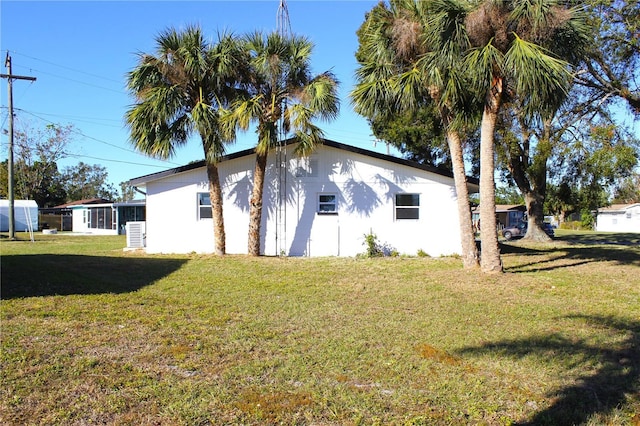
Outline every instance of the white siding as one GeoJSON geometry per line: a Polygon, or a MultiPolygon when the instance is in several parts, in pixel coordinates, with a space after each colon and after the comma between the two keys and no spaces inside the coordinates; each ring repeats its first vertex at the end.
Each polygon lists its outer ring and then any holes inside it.
{"type": "MultiPolygon", "coordinates": [[[[418,169],[323,145],[311,157],[311,164],[315,166],[311,174],[300,169],[300,161],[294,156],[292,147],[288,148],[288,170],[286,178],[286,224],[284,233],[276,236],[277,188],[277,176],[273,153],[269,158],[264,194],[262,245],[264,255],[277,255],[281,244],[286,255],[294,256],[354,256],[365,251],[364,236],[371,232],[377,235],[379,241],[402,254],[414,255],[421,249],[433,256],[460,253],[460,244],[456,197],[453,185],[453,179],[418,169]],[[420,193],[419,220],[394,220],[394,202],[396,193],[420,193]],[[317,214],[317,205],[319,193],[337,194],[337,214],[317,214]]],[[[147,183],[147,251],[151,253],[211,253],[214,247],[212,219],[197,220],[197,192],[207,192],[208,186],[205,167],[147,183]]],[[[227,253],[245,254],[247,249],[248,213],[255,156],[248,156],[219,163],[220,178],[223,183],[224,211],[227,253]]]]}
{"type": "Polygon", "coordinates": [[[596,230],[600,232],[625,232],[640,233],[640,204],[635,204],[627,207],[627,208],[618,210],[600,211],[597,217],[596,230]]]}

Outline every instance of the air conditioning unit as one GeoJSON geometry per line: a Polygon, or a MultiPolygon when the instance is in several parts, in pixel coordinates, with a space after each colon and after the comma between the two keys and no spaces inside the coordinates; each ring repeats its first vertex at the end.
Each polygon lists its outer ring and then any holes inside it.
{"type": "Polygon", "coordinates": [[[146,245],[146,222],[142,221],[133,221],[126,223],[126,236],[127,248],[144,248],[146,245]]]}

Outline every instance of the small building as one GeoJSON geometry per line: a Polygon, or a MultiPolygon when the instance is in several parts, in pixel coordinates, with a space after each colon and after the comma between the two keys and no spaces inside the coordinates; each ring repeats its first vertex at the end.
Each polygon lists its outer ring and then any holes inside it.
{"type": "MultiPolygon", "coordinates": [[[[501,230],[506,227],[516,226],[526,220],[526,206],[522,205],[496,205],[496,218],[497,230],[501,230]]],[[[478,225],[480,219],[479,206],[477,206],[472,209],[472,218],[475,229],[479,229],[478,225]]]]}
{"type": "MultiPolygon", "coordinates": [[[[374,233],[382,245],[401,254],[415,255],[420,249],[433,257],[461,253],[461,244],[456,192],[452,174],[448,171],[332,141],[326,140],[308,157],[294,156],[295,143],[289,141],[284,147],[269,153],[265,182],[261,231],[262,254],[296,256],[354,256],[365,251],[365,236],[374,233]]],[[[184,166],[132,179],[128,182],[146,192],[146,251],[150,253],[214,253],[214,233],[205,162],[201,161],[184,166]]],[[[222,189],[227,254],[247,254],[250,200],[256,151],[251,149],[225,156],[217,163],[222,189]]],[[[471,193],[478,192],[477,180],[468,178],[468,186],[471,193]]]]}
{"type": "Polygon", "coordinates": [[[632,204],[616,204],[606,207],[598,209],[596,220],[596,231],[603,232],[640,233],[640,203],[632,204]]]}
{"type": "Polygon", "coordinates": [[[113,235],[124,234],[126,230],[126,223],[130,221],[143,221],[145,217],[145,200],[139,200],[113,203],[112,201],[100,198],[95,198],[75,201],[53,208],[62,211],[70,211],[72,218],[72,225],[71,229],[73,232],[82,233],[104,235],[113,235]]]}
{"type": "MultiPolygon", "coordinates": [[[[38,231],[38,206],[35,200],[14,200],[14,231],[19,232],[38,231]]],[[[9,232],[9,200],[3,198],[0,202],[0,232],[9,232]]]]}

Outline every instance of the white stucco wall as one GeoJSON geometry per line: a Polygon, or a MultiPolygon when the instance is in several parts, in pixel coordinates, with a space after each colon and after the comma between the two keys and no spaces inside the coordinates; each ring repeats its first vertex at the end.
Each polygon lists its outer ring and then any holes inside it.
{"type": "MultiPolygon", "coordinates": [[[[274,154],[270,155],[265,187],[262,230],[264,255],[278,255],[281,249],[289,256],[354,256],[365,251],[364,235],[372,232],[378,236],[378,240],[402,254],[415,255],[420,249],[432,256],[448,255],[461,252],[456,200],[453,179],[411,167],[332,147],[324,146],[311,156],[312,172],[305,165],[309,161],[296,159],[290,146],[288,150],[288,172],[286,178],[286,218],[276,241],[277,222],[276,171],[274,165],[274,154]],[[420,193],[419,220],[395,220],[395,193],[420,193]],[[337,194],[337,215],[317,214],[317,198],[320,193],[337,194]]],[[[197,192],[207,192],[207,180],[205,168],[202,168],[147,182],[147,251],[151,253],[211,253],[214,247],[212,219],[198,220],[197,192]]],[[[243,254],[247,251],[248,214],[253,168],[255,159],[253,155],[218,163],[225,200],[224,209],[227,254],[243,254]]]]}
{"type": "Polygon", "coordinates": [[[627,232],[640,233],[640,204],[634,204],[623,210],[601,211],[598,213],[596,225],[596,230],[600,232],[627,232]]]}
{"type": "MultiPolygon", "coordinates": [[[[82,233],[98,235],[118,235],[118,229],[108,229],[90,228],[88,216],[90,213],[90,208],[94,208],[99,207],[112,209],[112,215],[117,215],[117,211],[112,208],[112,204],[93,204],[89,206],[83,205],[75,206],[71,208],[72,212],[72,231],[76,233],[82,233]]],[[[110,222],[107,226],[111,226],[110,222]]]]}

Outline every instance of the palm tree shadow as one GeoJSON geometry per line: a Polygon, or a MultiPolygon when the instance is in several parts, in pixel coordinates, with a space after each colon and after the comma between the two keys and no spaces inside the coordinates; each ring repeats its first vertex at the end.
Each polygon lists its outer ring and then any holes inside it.
{"type": "Polygon", "coordinates": [[[38,254],[40,255],[15,255],[3,256],[1,274],[1,295],[3,299],[58,295],[79,295],[132,292],[151,284],[177,270],[188,260],[184,259],[141,258],[98,256],[38,254]]]}
{"type": "Polygon", "coordinates": [[[545,271],[552,270],[596,262],[610,261],[615,262],[620,265],[635,265],[640,266],[640,251],[633,247],[607,245],[599,246],[575,246],[569,245],[554,247],[546,249],[536,248],[532,248],[524,246],[501,243],[500,248],[502,254],[515,254],[521,256],[531,256],[532,261],[518,264],[504,269],[505,271],[512,272],[522,272],[545,271]],[[542,257],[537,259],[532,259],[535,257],[542,257]]]}
{"type": "Polygon", "coordinates": [[[640,321],[624,321],[611,317],[576,315],[564,318],[586,321],[589,325],[600,328],[607,328],[613,332],[623,334],[626,338],[616,346],[595,345],[554,334],[523,339],[490,343],[477,347],[469,347],[458,350],[460,354],[472,355],[497,354],[507,357],[520,357],[536,355],[542,358],[561,358],[580,359],[583,364],[597,366],[577,379],[574,384],[553,392],[547,396],[555,401],[551,406],[534,414],[531,418],[516,424],[523,425],[566,425],[585,424],[593,415],[600,414],[605,415],[626,402],[628,394],[637,395],[640,390],[640,321]]]}

